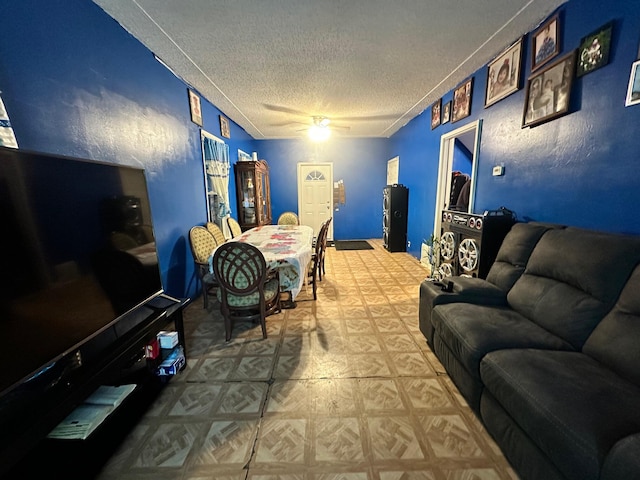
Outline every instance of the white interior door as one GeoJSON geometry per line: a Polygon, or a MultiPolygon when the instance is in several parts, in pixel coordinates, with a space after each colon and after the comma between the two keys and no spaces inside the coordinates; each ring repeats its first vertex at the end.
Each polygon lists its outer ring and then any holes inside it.
{"type": "MultiPolygon", "coordinates": [[[[297,167],[298,185],[298,212],[301,224],[311,226],[314,230],[314,236],[318,233],[321,225],[332,215],[333,209],[333,163],[298,163],[297,167]]],[[[328,234],[328,239],[333,240],[333,223],[332,221],[328,234]]]]}

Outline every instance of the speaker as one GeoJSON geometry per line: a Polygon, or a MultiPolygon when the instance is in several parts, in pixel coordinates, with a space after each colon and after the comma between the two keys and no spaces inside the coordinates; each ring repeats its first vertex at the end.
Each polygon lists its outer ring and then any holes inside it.
{"type": "Polygon", "coordinates": [[[408,194],[408,189],[402,185],[395,184],[386,186],[383,190],[383,244],[384,248],[391,252],[406,252],[407,232],[408,194]]]}
{"type": "Polygon", "coordinates": [[[446,210],[442,212],[441,250],[441,262],[438,275],[442,278],[455,275],[485,278],[494,261],[504,238],[515,222],[515,215],[509,210],[503,208],[493,211],[487,211],[482,215],[478,215],[446,210]]]}

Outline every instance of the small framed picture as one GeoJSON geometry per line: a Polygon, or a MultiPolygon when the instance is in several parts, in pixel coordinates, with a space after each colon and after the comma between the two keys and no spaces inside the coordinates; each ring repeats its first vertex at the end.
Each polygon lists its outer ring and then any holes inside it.
{"type": "Polygon", "coordinates": [[[432,130],[441,124],[441,112],[442,100],[441,98],[432,104],[431,109],[431,128],[432,130]]]}
{"type": "Polygon", "coordinates": [[[579,77],[598,69],[608,64],[611,44],[611,40],[613,25],[613,21],[604,25],[597,30],[588,35],[581,40],[578,52],[578,60],[576,74],[579,77]]]}
{"type": "Polygon", "coordinates": [[[466,81],[454,90],[454,94],[452,108],[452,117],[451,121],[455,122],[464,118],[470,115],[472,95],[472,91],[473,77],[466,81]]]}
{"type": "Polygon", "coordinates": [[[522,127],[531,126],[539,124],[566,114],[569,110],[570,98],[575,68],[576,49],[546,67],[541,71],[529,77],[526,88],[525,102],[522,127]]]}
{"type": "Polygon", "coordinates": [[[220,128],[221,136],[225,137],[226,138],[230,138],[230,131],[229,120],[225,117],[221,115],[219,116],[220,122],[220,128]]]}
{"type": "Polygon", "coordinates": [[[442,109],[442,124],[445,124],[449,122],[451,117],[451,109],[452,101],[447,101],[449,102],[445,103],[442,109]]]}
{"type": "Polygon", "coordinates": [[[251,161],[251,157],[252,158],[250,154],[238,149],[238,160],[239,162],[246,161],[251,161]]]}
{"type": "Polygon", "coordinates": [[[191,121],[196,124],[202,127],[203,125],[201,106],[200,97],[196,93],[189,89],[188,88],[189,103],[190,107],[191,121]]]}
{"type": "Polygon", "coordinates": [[[635,105],[640,103],[640,59],[632,64],[626,99],[625,106],[635,105]]]}
{"type": "Polygon", "coordinates": [[[560,33],[559,20],[559,16],[557,13],[532,34],[532,63],[531,70],[532,72],[536,70],[553,58],[559,53],[559,39],[560,33]]]}
{"type": "Polygon", "coordinates": [[[523,38],[520,38],[518,41],[507,49],[488,65],[487,82],[487,87],[485,99],[485,108],[517,91],[520,87],[522,50],[523,38]]]}

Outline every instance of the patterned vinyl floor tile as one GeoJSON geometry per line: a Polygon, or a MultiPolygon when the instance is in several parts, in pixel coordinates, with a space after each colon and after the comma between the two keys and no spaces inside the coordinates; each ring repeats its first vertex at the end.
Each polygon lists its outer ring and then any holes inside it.
{"type": "Polygon", "coordinates": [[[516,475],[457,390],[428,346],[418,327],[419,285],[427,273],[417,260],[406,253],[387,253],[380,240],[370,240],[374,250],[346,251],[326,250],[326,274],[318,285],[318,300],[313,302],[312,289],[304,286],[296,301],[297,307],[267,317],[268,339],[263,339],[259,325],[248,322],[235,324],[230,342],[225,342],[223,321],[216,301],[205,310],[197,298],[184,311],[188,353],[188,368],[170,381],[100,473],[100,480],[518,480],[516,475]]]}

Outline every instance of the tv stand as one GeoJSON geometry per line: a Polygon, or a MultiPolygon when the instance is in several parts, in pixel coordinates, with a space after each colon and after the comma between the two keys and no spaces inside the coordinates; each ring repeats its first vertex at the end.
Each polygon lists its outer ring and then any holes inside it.
{"type": "Polygon", "coordinates": [[[58,361],[41,375],[40,382],[15,392],[14,397],[0,403],[0,478],[31,478],[46,465],[46,470],[64,472],[59,477],[54,475],[49,478],[85,479],[92,478],[115,450],[167,381],[169,377],[160,377],[155,374],[155,365],[145,359],[145,347],[163,330],[175,330],[186,357],[186,350],[182,312],[189,300],[180,300],[161,294],[153,298],[83,345],[58,361]],[[49,432],[101,385],[134,384],[138,386],[86,440],[56,440],[46,438],[49,432]],[[102,343],[109,346],[100,355],[96,354],[102,343]]]}

